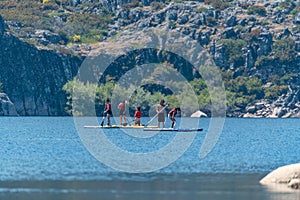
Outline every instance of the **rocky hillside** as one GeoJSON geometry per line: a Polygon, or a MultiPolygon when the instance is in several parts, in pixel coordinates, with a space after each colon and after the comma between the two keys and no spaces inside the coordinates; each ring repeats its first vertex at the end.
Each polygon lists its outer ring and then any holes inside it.
{"type": "MultiPolygon", "coordinates": [[[[300,107],[299,85],[300,61],[300,14],[299,1],[288,0],[284,1],[219,1],[213,0],[195,1],[85,1],[60,1],[64,3],[45,2],[35,4],[41,6],[40,12],[43,17],[39,18],[33,23],[20,22],[12,20],[11,16],[4,12],[5,23],[0,21],[0,41],[2,49],[0,56],[1,69],[0,80],[3,84],[3,88],[15,105],[17,112],[21,115],[60,115],[64,114],[65,95],[60,88],[75,75],[82,59],[89,52],[97,48],[108,48],[102,50],[109,51],[109,46],[105,45],[106,41],[115,40],[116,45],[121,42],[126,46],[126,36],[131,37],[139,32],[152,27],[175,30],[187,36],[202,45],[210,54],[216,64],[222,71],[227,94],[228,106],[227,116],[246,117],[300,117],[300,107]],[[94,20],[93,26],[88,23],[83,23],[81,16],[85,15],[89,21],[94,20]],[[43,24],[40,20],[49,20],[43,24]]],[[[14,9],[15,4],[9,8],[14,9]]],[[[9,9],[2,5],[3,9],[9,9]]]]}

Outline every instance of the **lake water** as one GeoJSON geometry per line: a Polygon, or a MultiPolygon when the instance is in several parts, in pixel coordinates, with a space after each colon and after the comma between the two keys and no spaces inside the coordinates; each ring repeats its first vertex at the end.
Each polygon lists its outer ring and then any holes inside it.
{"type": "MultiPolygon", "coordinates": [[[[50,199],[128,199],[132,200],[139,199],[218,199],[227,200],[242,199],[299,200],[300,196],[298,192],[276,190],[260,185],[258,181],[269,172],[280,166],[300,162],[300,119],[244,119],[226,118],[222,133],[215,146],[209,154],[203,158],[199,159],[199,151],[205,137],[210,120],[206,118],[201,119],[200,126],[204,131],[196,134],[192,144],[179,159],[164,168],[148,173],[131,173],[123,172],[110,168],[93,157],[83,144],[75,127],[73,118],[69,117],[0,117],[0,199],[50,199]]],[[[174,138],[175,133],[149,135],[139,138],[133,134],[146,134],[141,130],[132,130],[126,133],[116,129],[105,130],[106,137],[114,144],[120,148],[133,153],[145,153],[156,151],[165,146],[174,138]]],[[[132,163],[126,168],[134,168],[139,163],[132,163]]],[[[143,119],[144,123],[150,119],[143,119]]]]}

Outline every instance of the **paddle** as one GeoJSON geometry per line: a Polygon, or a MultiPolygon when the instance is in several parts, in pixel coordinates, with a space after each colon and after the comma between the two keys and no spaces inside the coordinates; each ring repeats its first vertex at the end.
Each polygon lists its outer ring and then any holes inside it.
{"type": "Polygon", "coordinates": [[[103,127],[105,118],[105,113],[102,115],[104,115],[101,122],[101,126],[103,127]]]}
{"type": "Polygon", "coordinates": [[[130,121],[126,123],[126,122],[122,124],[124,126],[131,125],[132,122],[134,122],[134,120],[132,120],[130,121]]]}
{"type": "Polygon", "coordinates": [[[162,110],[159,111],[154,117],[150,119],[150,121],[145,124],[145,127],[149,125],[158,115],[160,113],[169,105],[167,105],[163,107],[162,110]]]}

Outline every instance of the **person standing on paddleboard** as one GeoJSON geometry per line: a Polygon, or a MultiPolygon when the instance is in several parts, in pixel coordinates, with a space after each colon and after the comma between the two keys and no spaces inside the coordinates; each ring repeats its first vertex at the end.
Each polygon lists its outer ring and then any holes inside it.
{"type": "Polygon", "coordinates": [[[105,107],[105,111],[107,119],[107,125],[110,126],[111,125],[110,122],[110,118],[112,114],[112,106],[109,98],[106,99],[105,107]]]}
{"type": "Polygon", "coordinates": [[[160,123],[162,123],[162,128],[164,128],[165,122],[165,114],[164,110],[166,106],[167,107],[167,105],[165,103],[164,99],[162,99],[161,98],[160,103],[156,108],[156,112],[158,113],[158,128],[160,128],[160,123]]]}
{"type": "Polygon", "coordinates": [[[177,113],[181,111],[182,110],[178,107],[176,107],[172,109],[168,112],[168,117],[172,122],[171,128],[175,128],[174,127],[176,123],[175,115],[176,117],[177,113]]]}
{"type": "Polygon", "coordinates": [[[134,118],[135,126],[141,126],[140,121],[141,115],[142,117],[142,113],[139,106],[138,108],[137,106],[137,108],[134,114],[134,118]]]}
{"type": "Polygon", "coordinates": [[[123,118],[124,120],[124,124],[126,124],[126,118],[125,111],[126,101],[125,100],[121,102],[118,106],[118,108],[120,112],[119,115],[120,113],[120,125],[123,125],[122,120],[123,118]]]}

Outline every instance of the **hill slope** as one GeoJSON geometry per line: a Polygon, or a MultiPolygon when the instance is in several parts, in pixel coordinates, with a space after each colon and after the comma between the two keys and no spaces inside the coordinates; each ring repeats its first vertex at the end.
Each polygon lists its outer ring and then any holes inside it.
{"type": "MultiPolygon", "coordinates": [[[[23,1],[23,5],[15,1],[1,2],[1,13],[6,21],[7,27],[4,32],[4,24],[0,29],[1,45],[12,51],[2,51],[1,72],[0,80],[3,84],[3,88],[17,107],[17,111],[23,115],[45,114],[54,115],[64,113],[63,108],[65,97],[61,89],[62,85],[69,80],[76,74],[76,70],[81,63],[80,59],[70,58],[70,55],[76,55],[83,58],[91,51],[100,47],[107,41],[115,40],[115,43],[126,42],[126,37],[148,28],[171,29],[188,36],[203,46],[210,54],[216,64],[221,69],[227,93],[228,109],[227,116],[252,117],[298,117],[300,112],[299,101],[300,34],[300,19],[299,4],[295,1],[273,2],[239,1],[221,1],[207,0],[203,2],[194,1],[170,2],[157,2],[135,1],[131,2],[117,1],[109,4],[105,1],[95,1],[91,4],[86,1],[65,1],[61,4],[53,1],[23,1]],[[33,92],[26,92],[24,86],[12,87],[11,82],[16,82],[7,74],[21,74],[28,70],[26,66],[34,72],[38,69],[44,69],[38,73],[50,80],[58,80],[51,83],[34,87],[37,83],[29,82],[25,84],[33,92]],[[54,85],[58,94],[53,92],[52,102],[47,102],[50,106],[59,105],[56,112],[28,112],[28,107],[32,108],[36,98],[45,93],[37,91],[54,85]],[[37,66],[31,63],[30,52],[35,52],[38,64],[42,60],[53,60],[56,64],[47,62],[37,66]],[[62,70],[70,69],[68,75],[63,76],[57,72],[49,73],[48,68],[53,69],[53,65],[62,70]],[[24,101],[24,92],[30,96],[28,101],[24,101]],[[22,12],[12,12],[12,10],[20,10],[21,7],[22,12]],[[17,58],[8,55],[19,55],[17,58]]],[[[23,81],[30,80],[36,73],[30,73],[23,81]]],[[[103,45],[104,50],[109,52],[109,46],[103,45]]]]}

